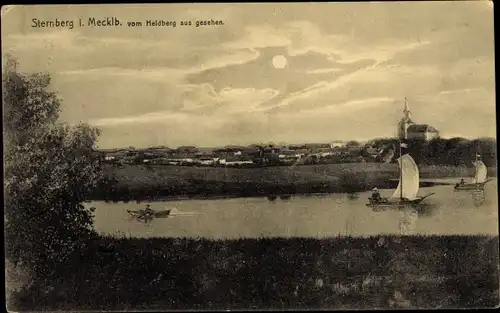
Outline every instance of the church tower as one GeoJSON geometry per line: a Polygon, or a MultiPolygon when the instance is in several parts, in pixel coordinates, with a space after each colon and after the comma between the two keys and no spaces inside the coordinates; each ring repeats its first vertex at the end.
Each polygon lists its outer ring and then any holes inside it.
{"type": "Polygon", "coordinates": [[[405,99],[405,107],[403,111],[404,115],[403,117],[398,124],[398,135],[399,139],[407,139],[407,130],[409,126],[415,124],[412,120],[411,117],[411,113],[408,104],[406,96],[405,99]]]}

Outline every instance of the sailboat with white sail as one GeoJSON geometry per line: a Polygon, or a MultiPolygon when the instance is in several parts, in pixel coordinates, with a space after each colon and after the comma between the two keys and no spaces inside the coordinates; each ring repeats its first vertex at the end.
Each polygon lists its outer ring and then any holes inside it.
{"type": "Polygon", "coordinates": [[[484,185],[492,179],[487,179],[487,168],[480,158],[480,154],[476,154],[476,159],[473,164],[475,168],[475,174],[472,179],[471,183],[466,183],[462,180],[461,182],[456,184],[454,188],[456,192],[458,191],[480,190],[484,189],[484,185]]]}
{"type": "Polygon", "coordinates": [[[400,156],[398,159],[400,176],[398,185],[392,196],[390,198],[374,199],[370,196],[367,206],[381,208],[389,208],[393,207],[398,208],[402,208],[411,205],[418,205],[426,198],[434,194],[433,192],[423,197],[419,197],[418,195],[420,184],[419,170],[417,165],[413,158],[408,154],[401,155],[401,145],[405,145],[400,143],[400,147],[399,152],[400,156]]]}

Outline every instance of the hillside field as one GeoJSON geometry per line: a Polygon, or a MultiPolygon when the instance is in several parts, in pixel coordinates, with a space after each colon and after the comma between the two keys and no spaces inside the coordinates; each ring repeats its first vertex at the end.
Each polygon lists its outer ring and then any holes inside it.
{"type": "MultiPolygon", "coordinates": [[[[301,194],[327,192],[357,192],[369,190],[375,186],[382,188],[395,188],[395,180],[399,177],[397,164],[377,163],[347,163],[345,164],[311,165],[294,167],[234,168],[213,167],[125,165],[121,167],[104,164],[104,170],[109,181],[92,195],[92,199],[135,199],[185,196],[192,197],[229,196],[251,196],[275,194],[301,194]]],[[[475,169],[464,167],[424,165],[420,167],[421,178],[471,177],[475,169]]],[[[490,168],[490,176],[496,176],[496,168],[490,168]]]]}

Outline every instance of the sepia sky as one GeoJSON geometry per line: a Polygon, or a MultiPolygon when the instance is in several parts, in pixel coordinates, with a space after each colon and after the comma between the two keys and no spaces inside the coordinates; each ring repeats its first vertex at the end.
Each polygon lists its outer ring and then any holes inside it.
{"type": "Polygon", "coordinates": [[[2,7],[2,50],[15,56],[25,72],[45,71],[53,74],[52,86],[63,99],[62,119],[70,123],[85,122],[103,129],[98,147],[105,148],[129,146],[141,147],[164,145],[173,147],[181,145],[215,146],[264,142],[287,143],[316,142],[394,136],[407,97],[415,122],[433,125],[444,136],[495,137],[493,6],[491,2],[460,2],[357,3],[225,4],[95,5],[2,7]],[[44,19],[75,20],[74,29],[30,28],[32,18],[44,19]],[[124,25],[120,27],[77,27],[79,17],[86,23],[89,17],[102,18],[116,16],[124,25]],[[147,19],[177,20],[177,27],[126,27],[126,21],[143,21],[147,19]],[[224,26],[180,27],[180,20],[224,20],[224,26]]]}

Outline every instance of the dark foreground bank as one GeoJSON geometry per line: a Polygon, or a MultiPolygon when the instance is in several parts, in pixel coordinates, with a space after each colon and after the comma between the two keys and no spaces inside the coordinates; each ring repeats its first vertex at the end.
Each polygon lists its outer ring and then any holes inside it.
{"type": "Polygon", "coordinates": [[[476,236],[379,236],[366,238],[343,237],[326,239],[283,238],[226,240],[220,241],[170,238],[136,239],[102,237],[96,240],[45,283],[36,282],[29,288],[13,294],[13,302],[8,308],[15,311],[40,310],[105,310],[228,309],[345,308],[428,308],[495,307],[499,302],[498,237],[476,236]]]}

